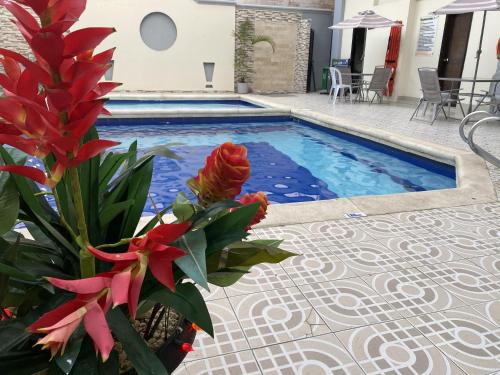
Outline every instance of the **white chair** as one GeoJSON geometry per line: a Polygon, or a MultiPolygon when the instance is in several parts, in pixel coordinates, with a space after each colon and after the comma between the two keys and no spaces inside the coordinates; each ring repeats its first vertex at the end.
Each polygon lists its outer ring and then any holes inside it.
{"type": "Polygon", "coordinates": [[[330,72],[332,84],[329,95],[329,99],[332,98],[333,93],[333,104],[335,105],[338,94],[342,89],[342,96],[344,96],[344,90],[347,89],[349,90],[350,101],[352,105],[352,85],[343,84],[342,77],[340,70],[334,67],[330,67],[330,72]]]}

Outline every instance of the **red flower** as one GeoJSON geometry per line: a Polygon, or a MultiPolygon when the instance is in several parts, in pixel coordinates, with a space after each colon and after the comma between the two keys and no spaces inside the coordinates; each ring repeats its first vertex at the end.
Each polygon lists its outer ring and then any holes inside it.
{"type": "Polygon", "coordinates": [[[242,186],[248,179],[250,175],[250,165],[247,156],[247,151],[244,146],[240,146],[227,142],[215,149],[207,159],[205,167],[199,171],[198,176],[188,181],[188,185],[192,191],[196,194],[200,203],[206,205],[227,199],[234,199],[241,191],[242,186]]]}
{"type": "Polygon", "coordinates": [[[175,282],[172,267],[172,262],[181,257],[186,255],[185,251],[169,245],[183,235],[189,229],[190,223],[168,224],[161,225],[150,231],[145,237],[132,239],[127,253],[110,254],[89,246],[89,251],[98,259],[115,264],[111,272],[115,272],[111,286],[113,303],[115,306],[128,302],[130,317],[135,318],[141,288],[148,266],[153,275],[158,281],[171,290],[175,291],[175,282]]]}
{"type": "Polygon", "coordinates": [[[107,360],[114,346],[114,341],[107,323],[105,316],[111,305],[111,275],[101,275],[92,278],[77,280],[64,280],[53,278],[48,278],[49,282],[57,287],[77,294],[74,299],[45,314],[37,321],[30,326],[29,330],[34,333],[44,333],[44,337],[37,341],[37,345],[42,345],[44,349],[49,348],[53,358],[61,349],[62,355],[71,336],[82,321],[87,332],[93,340],[97,352],[101,354],[103,361],[107,360]]]}
{"type": "Polygon", "coordinates": [[[251,223],[250,222],[250,227],[251,227],[261,222],[266,216],[267,212],[267,208],[269,204],[267,196],[264,192],[259,192],[254,194],[247,194],[240,198],[240,202],[244,205],[249,205],[255,203],[259,203],[260,205],[258,210],[251,223]]]}
{"type": "Polygon", "coordinates": [[[184,351],[186,353],[193,352],[194,350],[191,344],[187,343],[183,343],[181,346],[182,351],[184,351]]]}
{"type": "Polygon", "coordinates": [[[15,52],[0,48],[0,61],[6,74],[0,74],[0,86],[4,89],[5,97],[0,98],[0,144],[5,144],[17,148],[26,153],[42,159],[51,154],[55,157],[57,168],[46,175],[36,168],[5,166],[0,167],[0,171],[16,173],[52,187],[60,181],[66,168],[75,167],[118,143],[109,141],[95,140],[82,144],[82,138],[93,125],[100,114],[108,114],[100,98],[119,85],[115,83],[98,83],[108,68],[115,50],[109,50],[94,56],[94,49],[115,30],[111,28],[87,28],[68,33],[69,28],[74,24],[85,9],[86,0],[20,0],[14,1],[0,0],[0,4],[10,11],[15,18],[14,22],[30,46],[36,59],[34,62],[15,52]],[[39,21],[35,18],[19,4],[30,7],[39,17],[39,21]]]}

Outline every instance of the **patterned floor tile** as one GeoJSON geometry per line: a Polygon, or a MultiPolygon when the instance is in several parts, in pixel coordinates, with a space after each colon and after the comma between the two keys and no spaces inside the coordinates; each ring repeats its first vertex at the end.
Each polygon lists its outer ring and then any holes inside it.
{"type": "Polygon", "coordinates": [[[208,302],[207,304],[213,323],[215,336],[215,340],[206,333],[202,332],[197,333],[193,346],[195,350],[186,357],[186,361],[191,361],[218,355],[226,354],[238,351],[249,349],[248,344],[230,304],[228,300],[219,300],[208,302]]]}
{"type": "Polygon", "coordinates": [[[191,362],[184,362],[174,373],[174,375],[243,375],[261,375],[261,372],[251,351],[244,351],[242,352],[234,353],[191,362]]]}
{"type": "Polygon", "coordinates": [[[251,347],[256,348],[331,332],[310,304],[297,288],[288,288],[253,294],[247,296],[233,297],[230,300],[251,347]]]}
{"type": "Polygon", "coordinates": [[[326,222],[322,222],[307,224],[303,225],[313,234],[323,235],[325,238],[328,244],[348,243],[368,241],[373,240],[370,236],[362,230],[358,220],[354,219],[347,220],[342,220],[326,222]]]}
{"type": "Polygon", "coordinates": [[[468,261],[463,261],[446,263],[421,267],[417,268],[436,283],[443,287],[466,303],[471,304],[475,304],[496,299],[500,299],[500,280],[481,268],[468,261]]]}
{"type": "Polygon", "coordinates": [[[463,302],[458,299],[445,289],[435,283],[420,272],[417,269],[413,268],[370,276],[363,278],[376,292],[387,300],[391,305],[395,309],[405,317],[434,312],[438,311],[462,306],[463,302]]]}
{"type": "Polygon", "coordinates": [[[205,301],[209,301],[227,298],[226,294],[224,293],[224,289],[220,287],[213,285],[209,285],[210,291],[208,291],[203,288],[199,286],[197,286],[205,300],[205,301]]]}
{"type": "Polygon", "coordinates": [[[387,302],[373,290],[366,285],[361,279],[349,279],[301,286],[300,288],[303,293],[330,328],[334,332],[375,323],[402,318],[387,302]]]}
{"type": "Polygon", "coordinates": [[[456,309],[410,318],[409,321],[435,345],[468,374],[487,374],[500,369],[500,329],[489,321],[469,309],[456,309]]]}
{"type": "Polygon", "coordinates": [[[470,261],[498,277],[500,277],[500,252],[499,254],[483,257],[478,258],[470,259],[470,261]]]}
{"type": "Polygon", "coordinates": [[[396,254],[377,242],[362,242],[351,244],[341,244],[333,246],[329,248],[334,254],[358,275],[366,275],[413,267],[396,254]]]}
{"type": "Polygon", "coordinates": [[[379,242],[388,248],[407,262],[414,266],[420,266],[459,260],[463,258],[449,249],[445,241],[440,240],[438,236],[431,234],[426,234],[419,237],[390,238],[384,239],[379,239],[379,242]]]}
{"type": "Polygon", "coordinates": [[[411,223],[404,222],[391,215],[386,215],[384,216],[379,216],[375,218],[366,218],[360,219],[360,227],[369,235],[376,239],[380,238],[393,237],[414,236],[427,230],[416,227],[411,223]]]}
{"type": "Polygon", "coordinates": [[[226,293],[229,297],[270,290],[290,287],[294,286],[293,282],[279,265],[271,264],[262,264],[251,268],[251,273],[244,276],[234,285],[225,289],[226,293]]]}
{"type": "Polygon", "coordinates": [[[288,259],[280,264],[296,285],[300,285],[347,278],[356,276],[354,272],[351,270],[331,252],[325,248],[317,248],[315,253],[305,253],[302,255],[288,259]]]}
{"type": "Polygon", "coordinates": [[[406,320],[399,320],[369,326],[341,332],[336,334],[367,375],[379,375],[383,374],[414,375],[426,374],[447,375],[463,374],[460,370],[415,328],[406,320]]]}
{"type": "Polygon", "coordinates": [[[465,258],[470,258],[482,255],[490,255],[495,254],[499,246],[500,240],[492,237],[490,238],[484,236],[478,233],[467,232],[467,233],[449,231],[440,233],[438,241],[446,243],[449,249],[461,256],[465,258]]]}
{"type": "Polygon", "coordinates": [[[460,229],[464,226],[457,227],[457,224],[453,220],[449,218],[443,217],[442,210],[428,210],[424,211],[407,212],[395,214],[393,216],[405,223],[411,224],[414,228],[418,229],[422,229],[433,232],[438,231],[460,229]]]}
{"type": "Polygon", "coordinates": [[[319,246],[324,245],[326,238],[320,235],[314,235],[301,225],[291,225],[291,226],[260,228],[253,231],[261,238],[273,238],[285,240],[281,246],[284,250],[285,249],[301,253],[312,252],[319,246]]]}
{"type": "Polygon", "coordinates": [[[363,374],[361,369],[343,347],[339,340],[332,334],[328,334],[317,337],[310,338],[254,350],[255,355],[264,375],[295,375],[299,374],[304,375],[359,375],[363,374]]]}
{"type": "Polygon", "coordinates": [[[492,322],[498,327],[500,327],[500,300],[495,300],[497,301],[492,301],[472,306],[474,310],[475,310],[482,314],[483,316],[487,318],[492,322]]]}

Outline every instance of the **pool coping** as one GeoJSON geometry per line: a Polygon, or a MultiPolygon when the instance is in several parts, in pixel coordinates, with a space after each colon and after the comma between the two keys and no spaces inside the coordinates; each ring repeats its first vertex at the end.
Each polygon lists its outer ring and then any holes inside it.
{"type": "Polygon", "coordinates": [[[214,95],[199,94],[181,95],[175,94],[149,95],[137,94],[113,95],[112,99],[185,99],[190,100],[203,99],[207,100],[228,99],[243,100],[266,107],[254,109],[171,110],[137,111],[113,111],[113,117],[218,117],[230,115],[235,116],[291,116],[321,126],[364,138],[431,159],[456,166],[457,188],[450,189],[372,196],[362,196],[310,202],[290,203],[269,206],[266,220],[258,227],[280,226],[343,219],[349,214],[358,213],[369,216],[389,214],[419,210],[425,210],[493,202],[497,201],[496,193],[485,161],[471,152],[440,145],[368,126],[360,121],[351,121],[335,119],[328,115],[305,109],[295,109],[279,105],[251,95],[218,94],[214,95]]]}

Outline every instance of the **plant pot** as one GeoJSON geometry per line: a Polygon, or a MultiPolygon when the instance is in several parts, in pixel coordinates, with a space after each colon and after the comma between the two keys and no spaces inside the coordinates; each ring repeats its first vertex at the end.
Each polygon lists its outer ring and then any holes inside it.
{"type": "MultiPolygon", "coordinates": [[[[168,373],[171,374],[181,365],[188,353],[181,349],[181,343],[186,343],[193,344],[196,336],[196,330],[192,328],[192,323],[185,319],[184,319],[176,330],[176,334],[169,337],[165,343],[156,352],[157,356],[163,364],[168,373]]],[[[137,372],[133,369],[132,369],[122,374],[123,375],[137,375],[137,372]]]]}
{"type": "Polygon", "coordinates": [[[249,92],[249,87],[248,83],[244,83],[238,82],[237,85],[237,93],[240,94],[248,94],[249,92]]]}

